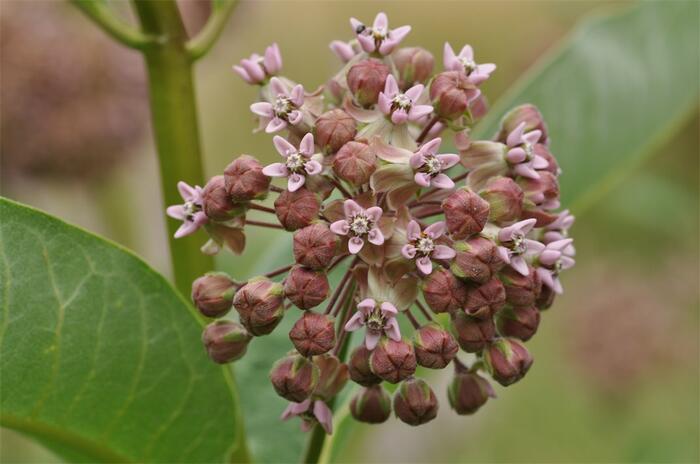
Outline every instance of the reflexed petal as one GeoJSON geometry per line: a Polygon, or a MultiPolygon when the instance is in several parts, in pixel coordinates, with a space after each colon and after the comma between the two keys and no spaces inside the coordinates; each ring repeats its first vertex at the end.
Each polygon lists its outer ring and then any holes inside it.
{"type": "Polygon", "coordinates": [[[275,117],[268,123],[265,129],[266,134],[267,133],[274,133],[279,131],[282,130],[287,127],[287,122],[280,118],[275,117]]]}
{"type": "Polygon", "coordinates": [[[515,166],[513,170],[514,170],[515,174],[525,177],[533,179],[539,179],[540,177],[539,173],[532,168],[529,163],[525,164],[519,164],[515,166]]]}
{"type": "Polygon", "coordinates": [[[509,150],[506,156],[506,158],[510,163],[515,164],[521,163],[527,159],[527,155],[524,149],[519,147],[517,147],[509,150]]]}
{"type": "Polygon", "coordinates": [[[382,113],[387,115],[390,114],[391,110],[391,98],[384,93],[385,92],[380,92],[378,96],[378,106],[382,113]]]}
{"type": "Polygon", "coordinates": [[[392,317],[398,313],[397,309],[392,303],[388,302],[383,302],[380,307],[382,314],[386,317],[392,317]]]}
{"type": "Polygon", "coordinates": [[[554,276],[556,277],[553,277],[553,285],[552,290],[557,294],[563,294],[563,288],[561,284],[560,280],[558,276],[554,276]]]}
{"type": "Polygon", "coordinates": [[[387,323],[384,329],[384,331],[389,338],[395,341],[401,341],[401,335],[399,326],[398,322],[395,318],[391,318],[387,323]]]}
{"type": "Polygon", "coordinates": [[[393,75],[389,74],[385,82],[384,94],[392,100],[399,92],[399,88],[396,80],[393,75]]]}
{"type": "Polygon", "coordinates": [[[526,142],[533,145],[540,139],[541,135],[541,131],[539,130],[533,130],[529,132],[528,132],[523,135],[522,139],[526,142]]]}
{"type": "Polygon", "coordinates": [[[391,40],[397,44],[401,42],[411,30],[411,26],[405,25],[394,29],[390,31],[391,40]]]}
{"type": "Polygon", "coordinates": [[[444,189],[448,189],[453,188],[455,184],[450,177],[445,174],[441,173],[433,177],[431,183],[433,186],[444,189]]]}
{"type": "Polygon", "coordinates": [[[288,92],[286,87],[282,81],[276,77],[272,77],[270,81],[270,89],[273,97],[283,96],[284,97],[288,97],[288,92]]]}
{"type": "Polygon", "coordinates": [[[370,141],[370,145],[374,150],[377,156],[381,159],[390,163],[399,164],[403,164],[410,163],[411,158],[414,154],[410,151],[402,148],[391,145],[383,141],[381,137],[375,136],[370,141]]]}
{"type": "Polygon", "coordinates": [[[547,248],[560,251],[564,249],[568,246],[573,243],[573,239],[569,238],[565,238],[567,239],[558,240],[547,245],[547,248]]]}
{"type": "Polygon", "coordinates": [[[255,82],[259,82],[263,81],[265,77],[265,73],[262,67],[256,62],[252,62],[249,60],[243,59],[245,60],[241,60],[240,64],[247,72],[255,82]]]}
{"type": "Polygon", "coordinates": [[[363,314],[367,314],[376,307],[376,302],[374,299],[370,298],[366,298],[359,303],[358,303],[357,307],[363,314]]]}
{"type": "Polygon", "coordinates": [[[264,58],[264,65],[266,69],[269,74],[276,74],[281,70],[282,66],[282,59],[280,51],[277,43],[273,43],[273,44],[267,47],[265,51],[264,58]]]}
{"type": "Polygon", "coordinates": [[[409,112],[409,117],[411,121],[415,121],[433,112],[433,107],[430,105],[413,105],[409,112]]]}
{"type": "Polygon", "coordinates": [[[287,116],[287,118],[290,124],[295,125],[296,125],[301,122],[302,118],[303,120],[303,115],[300,111],[296,110],[291,110],[287,116]]]}
{"type": "Polygon", "coordinates": [[[300,188],[305,184],[305,177],[299,174],[292,174],[288,179],[288,184],[287,188],[289,192],[294,192],[300,188]]]}
{"type": "Polygon", "coordinates": [[[318,161],[314,160],[308,160],[305,165],[305,169],[309,176],[310,175],[314,175],[319,174],[322,170],[322,166],[318,161]]]}
{"type": "Polygon", "coordinates": [[[422,154],[418,153],[414,153],[409,159],[409,163],[412,168],[414,169],[418,169],[425,164],[424,157],[422,154]]]}
{"type": "Polygon", "coordinates": [[[249,84],[255,84],[255,82],[241,66],[235,65],[232,68],[234,72],[235,72],[249,84]]]}
{"type": "Polygon", "coordinates": [[[315,150],[314,147],[314,137],[312,133],[307,133],[302,139],[300,143],[299,149],[299,153],[309,156],[313,154],[315,150]]]}
{"type": "Polygon", "coordinates": [[[364,245],[364,241],[360,238],[358,237],[354,237],[349,240],[348,245],[349,252],[352,254],[356,254],[360,252],[364,245]]]}
{"type": "Polygon", "coordinates": [[[273,163],[263,168],[262,173],[267,176],[272,177],[287,177],[289,173],[287,168],[284,163],[273,163]]]}
{"type": "Polygon", "coordinates": [[[448,246],[444,245],[436,245],[434,250],[431,256],[435,259],[443,259],[448,260],[454,258],[456,254],[455,250],[454,250],[448,246]]]}
{"type": "Polygon", "coordinates": [[[498,246],[496,250],[499,257],[503,262],[507,264],[510,263],[510,253],[508,249],[504,247],[500,246],[498,246]]]}
{"type": "Polygon", "coordinates": [[[436,239],[443,235],[446,229],[446,225],[444,221],[439,221],[432,224],[427,227],[424,231],[426,235],[433,239],[436,239]]]}
{"type": "Polygon", "coordinates": [[[297,149],[288,141],[284,138],[280,136],[275,136],[273,139],[273,143],[276,149],[280,155],[286,158],[291,154],[296,153],[297,149]]]}
{"type": "Polygon", "coordinates": [[[520,145],[522,142],[522,137],[525,126],[525,122],[523,121],[508,135],[506,143],[510,147],[514,147],[520,145]]]}
{"type": "Polygon", "coordinates": [[[429,275],[432,271],[432,263],[429,257],[423,257],[416,260],[416,265],[419,271],[426,275],[429,275]]]}
{"type": "Polygon", "coordinates": [[[354,331],[359,329],[363,326],[364,322],[364,317],[361,312],[357,311],[353,315],[344,326],[344,331],[354,331]]]}
{"type": "Polygon", "coordinates": [[[173,238],[180,238],[188,235],[194,233],[198,229],[198,225],[192,221],[186,220],[182,224],[175,233],[173,238]]]}
{"type": "Polygon", "coordinates": [[[353,33],[356,33],[357,29],[362,26],[364,26],[364,24],[360,21],[357,19],[353,17],[350,18],[350,23],[353,30],[353,33]]]}
{"type": "Polygon", "coordinates": [[[330,230],[334,233],[338,235],[347,235],[349,231],[349,225],[348,221],[344,220],[340,220],[333,222],[330,226],[330,230]]]}
{"type": "Polygon", "coordinates": [[[346,62],[350,61],[354,57],[355,53],[352,47],[348,43],[337,40],[335,40],[330,43],[329,47],[333,52],[341,61],[346,62]]]}
{"type": "Polygon", "coordinates": [[[302,85],[298,83],[292,90],[290,95],[290,99],[293,104],[298,108],[302,106],[304,102],[304,89],[302,85]]]}
{"type": "Polygon", "coordinates": [[[561,268],[565,270],[568,269],[572,268],[575,264],[575,260],[569,256],[562,256],[561,259],[561,268]]]}
{"type": "Polygon", "coordinates": [[[413,220],[411,220],[407,225],[406,231],[408,240],[413,241],[419,238],[421,231],[420,226],[417,221],[413,220]]]}
{"type": "Polygon", "coordinates": [[[406,244],[402,247],[401,251],[402,255],[407,259],[412,259],[415,257],[416,253],[416,248],[412,245],[408,244],[406,244]]]}
{"type": "Polygon", "coordinates": [[[461,66],[456,58],[454,51],[450,44],[446,42],[444,45],[443,54],[443,65],[445,69],[449,71],[452,70],[458,70],[454,65],[461,66]]]}
{"type": "Polygon", "coordinates": [[[195,201],[199,200],[198,196],[199,197],[197,188],[190,186],[186,183],[180,180],[177,185],[178,191],[182,198],[186,201],[195,201]]]}
{"type": "Polygon", "coordinates": [[[416,183],[422,187],[429,187],[431,182],[431,178],[429,174],[425,173],[420,173],[420,172],[415,174],[414,179],[416,183]]]}
{"type": "Polygon", "coordinates": [[[379,12],[376,16],[373,23],[373,29],[387,29],[388,27],[388,20],[387,15],[383,12],[379,12]]]}
{"type": "Polygon", "coordinates": [[[547,285],[549,288],[553,289],[555,287],[553,274],[550,270],[541,267],[536,269],[538,275],[543,284],[547,285]]]}
{"type": "Polygon", "coordinates": [[[358,34],[357,39],[361,47],[364,51],[368,53],[372,53],[375,49],[376,44],[373,38],[364,34],[358,34]]]}
{"type": "Polygon", "coordinates": [[[512,225],[515,229],[519,229],[522,233],[526,234],[530,232],[535,225],[537,221],[536,219],[532,218],[528,219],[526,219],[518,222],[512,225]]]}
{"type": "Polygon", "coordinates": [[[524,239],[523,242],[527,249],[526,254],[529,256],[540,253],[545,249],[545,245],[538,241],[529,239],[524,239]]]}
{"type": "Polygon", "coordinates": [[[365,214],[368,218],[374,222],[378,222],[381,219],[383,212],[382,208],[378,207],[379,206],[369,207],[366,211],[365,209],[365,214]]]}
{"type": "Polygon", "coordinates": [[[172,218],[179,220],[185,220],[186,216],[184,205],[172,205],[174,206],[169,206],[166,210],[166,214],[172,218]]]}
{"type": "Polygon", "coordinates": [[[417,84],[406,91],[405,94],[412,102],[416,101],[421,95],[423,91],[424,87],[422,84],[417,84]]]}
{"type": "Polygon", "coordinates": [[[529,269],[527,264],[524,258],[520,255],[511,256],[510,263],[511,267],[519,273],[524,276],[529,276],[529,269]]]}
{"type": "Polygon", "coordinates": [[[474,59],[474,55],[473,50],[471,46],[467,44],[468,45],[464,45],[459,54],[459,57],[464,58],[468,60],[472,60],[474,59]]]}
{"type": "Polygon", "coordinates": [[[532,164],[533,168],[540,170],[542,169],[546,169],[549,165],[548,161],[543,157],[538,155],[533,156],[532,164]]]}
{"type": "Polygon", "coordinates": [[[497,66],[495,64],[491,63],[484,63],[486,64],[481,64],[477,66],[477,71],[479,74],[486,75],[487,77],[495,70],[497,66]]]}
{"type": "Polygon", "coordinates": [[[380,339],[381,335],[381,334],[373,332],[367,331],[365,337],[365,345],[368,350],[371,351],[376,347],[380,339]]]}
{"type": "Polygon", "coordinates": [[[449,169],[458,163],[460,159],[459,155],[455,154],[440,154],[435,157],[441,162],[441,166],[443,170],[449,169]]]}
{"type": "Polygon", "coordinates": [[[315,400],[313,407],[313,413],[319,423],[328,435],[331,435],[333,430],[332,419],[332,413],[328,406],[324,402],[320,400],[315,400]]]}
{"type": "Polygon", "coordinates": [[[362,207],[357,203],[353,200],[349,199],[343,203],[343,208],[346,218],[350,218],[354,216],[363,212],[362,207]]]}
{"type": "Polygon", "coordinates": [[[549,249],[545,249],[539,256],[539,261],[546,266],[550,266],[555,264],[557,260],[561,257],[561,252],[559,251],[549,249]]]}
{"type": "Polygon", "coordinates": [[[440,147],[442,140],[439,136],[425,143],[420,147],[419,152],[424,155],[435,155],[440,147]]]}
{"type": "Polygon", "coordinates": [[[407,112],[403,109],[396,109],[391,115],[391,120],[394,124],[399,125],[404,123],[408,120],[409,116],[407,112]]]}
{"type": "Polygon", "coordinates": [[[384,236],[380,229],[376,227],[375,227],[369,231],[368,236],[368,241],[373,244],[376,245],[382,245],[384,242],[384,236]]]}

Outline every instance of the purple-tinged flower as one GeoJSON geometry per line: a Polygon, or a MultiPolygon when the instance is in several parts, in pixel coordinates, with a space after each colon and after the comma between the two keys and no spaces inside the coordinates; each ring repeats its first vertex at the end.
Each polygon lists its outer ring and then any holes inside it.
{"type": "Polygon", "coordinates": [[[282,57],[278,45],[275,43],[267,47],[263,56],[254,53],[247,59],[242,59],[238,65],[233,65],[233,70],[249,84],[261,84],[269,77],[278,74],[282,67],[282,57]]]}
{"type": "Polygon", "coordinates": [[[443,60],[445,69],[449,71],[457,71],[464,72],[470,83],[476,85],[480,84],[489,78],[491,73],[496,69],[496,65],[491,63],[481,64],[477,64],[474,60],[474,54],[471,45],[465,45],[457,56],[449,43],[445,43],[443,60]]]}
{"type": "Polygon", "coordinates": [[[349,252],[356,255],[363,248],[365,236],[370,243],[381,246],[384,242],[384,237],[378,226],[378,223],[384,211],[379,207],[375,206],[367,209],[363,208],[353,200],[349,199],[344,202],[343,207],[346,219],[333,222],[330,227],[331,231],[338,235],[345,235],[350,236],[348,246],[349,252]]]}
{"type": "Polygon", "coordinates": [[[516,223],[500,230],[497,237],[500,244],[497,249],[499,255],[503,261],[507,263],[523,276],[529,275],[529,271],[527,259],[537,255],[544,250],[545,245],[535,240],[526,238],[526,236],[535,225],[536,220],[531,218],[516,223]]]}
{"type": "Polygon", "coordinates": [[[412,168],[417,171],[414,177],[415,182],[422,187],[428,187],[433,186],[438,188],[447,189],[453,188],[455,184],[450,177],[442,172],[457,164],[460,158],[458,154],[437,154],[442,138],[435,138],[422,145],[420,149],[411,156],[409,162],[412,168]]]}
{"type": "Polygon", "coordinates": [[[203,211],[203,200],[202,196],[203,190],[200,186],[190,186],[184,182],[180,181],[177,186],[180,194],[184,201],[184,204],[169,206],[166,211],[167,215],[175,219],[183,221],[183,223],[174,234],[174,238],[180,238],[193,233],[206,223],[208,219],[206,215],[203,211]]]}
{"type": "Polygon", "coordinates": [[[448,260],[454,258],[456,252],[448,246],[437,244],[436,240],[446,232],[446,226],[444,221],[440,221],[430,225],[422,232],[419,224],[414,219],[408,223],[406,233],[407,233],[408,243],[403,246],[401,251],[404,257],[410,260],[415,259],[418,270],[425,275],[431,274],[433,268],[431,259],[444,259],[448,260]]]}
{"type": "Polygon", "coordinates": [[[304,87],[300,84],[296,85],[290,92],[286,87],[282,81],[275,77],[270,80],[270,88],[274,103],[266,102],[259,102],[255,103],[250,106],[251,111],[262,118],[263,122],[266,126],[265,131],[269,133],[277,132],[286,128],[288,124],[295,125],[299,124],[303,118],[302,112],[298,109],[304,104],[304,87]]]}
{"type": "Polygon", "coordinates": [[[401,341],[401,336],[397,319],[396,318],[398,311],[394,305],[388,302],[384,302],[379,305],[373,298],[366,298],[357,305],[358,310],[348,321],[344,327],[346,331],[354,331],[359,329],[363,326],[366,326],[365,343],[366,348],[371,351],[376,347],[382,335],[386,334],[391,339],[395,341],[401,341]]]}
{"type": "Polygon", "coordinates": [[[291,192],[295,192],[305,184],[306,176],[319,174],[322,170],[322,164],[311,156],[314,154],[314,138],[312,133],[307,133],[301,141],[298,149],[281,136],[275,136],[272,141],[280,155],[285,158],[285,163],[274,163],[267,166],[262,170],[263,174],[272,177],[288,177],[288,183],[287,189],[291,192]]]}
{"type": "Polygon", "coordinates": [[[382,55],[389,55],[394,49],[410,31],[411,27],[407,25],[399,27],[395,29],[389,29],[388,24],[388,19],[386,13],[380,12],[377,15],[372,26],[367,26],[355,18],[350,19],[353,30],[362,49],[367,53],[377,52],[382,55]]]}
{"type": "Polygon", "coordinates": [[[541,135],[541,130],[534,130],[524,133],[526,123],[522,122],[508,135],[506,143],[509,149],[506,155],[506,159],[513,167],[514,174],[533,179],[539,179],[540,176],[537,170],[548,168],[548,163],[546,159],[539,155],[535,154],[534,148],[541,135]]]}
{"type": "MultiPolygon", "coordinates": [[[[556,220],[546,226],[544,234],[542,238],[543,243],[548,244],[560,240],[562,240],[568,237],[568,231],[575,221],[575,217],[567,210],[563,210],[558,216],[556,220]]],[[[563,250],[563,253],[569,256],[575,256],[575,249],[572,243],[563,250]]]]}
{"type": "Polygon", "coordinates": [[[332,422],[332,412],[325,402],[320,400],[307,399],[300,403],[291,402],[281,416],[281,420],[287,420],[292,417],[300,417],[302,421],[301,427],[302,431],[307,432],[311,430],[316,423],[320,424],[327,434],[332,434],[333,425],[332,422]]]}
{"type": "Polygon", "coordinates": [[[541,252],[538,259],[541,266],[537,268],[538,275],[544,284],[558,294],[563,294],[563,288],[559,279],[560,272],[574,266],[575,261],[569,252],[573,250],[573,239],[562,239],[547,244],[541,252]]]}
{"type": "Polygon", "coordinates": [[[422,94],[424,87],[421,83],[409,88],[405,93],[401,93],[396,80],[393,75],[389,75],[386,80],[385,84],[384,91],[379,93],[378,105],[382,113],[390,117],[392,122],[397,125],[402,124],[408,121],[416,121],[429,114],[434,110],[431,105],[414,104],[422,94]]]}
{"type": "Polygon", "coordinates": [[[329,45],[329,47],[334,54],[344,63],[349,62],[357,53],[350,43],[337,40],[333,40],[329,45]]]}

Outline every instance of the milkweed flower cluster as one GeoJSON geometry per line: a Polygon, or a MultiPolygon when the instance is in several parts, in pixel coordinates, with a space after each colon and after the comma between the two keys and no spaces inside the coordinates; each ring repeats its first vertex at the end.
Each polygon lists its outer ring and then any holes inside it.
{"type": "Polygon", "coordinates": [[[203,342],[212,360],[224,364],[243,357],[251,340],[273,332],[284,316],[297,319],[288,335],[293,349],[273,366],[269,377],[276,392],[291,403],[281,418],[300,417],[305,431],[318,423],[330,435],[333,427],[329,403],[351,380],[360,386],[349,405],[354,419],[370,423],[385,422],[393,413],[405,423],[418,426],[435,418],[439,409],[436,396],[429,384],[415,374],[417,366],[432,369],[455,368],[448,392],[450,407],[459,414],[472,414],[495,394],[489,379],[507,387],[526,375],[534,360],[524,344],[537,332],[541,314],[563,290],[560,274],[574,265],[575,248],[568,232],[575,219],[567,210],[559,211],[559,166],[550,151],[550,139],[541,113],[532,105],[518,106],[504,116],[498,131],[491,140],[472,140],[471,128],[488,110],[481,88],[497,66],[476,63],[473,49],[465,44],[457,54],[449,43],[443,47],[443,70],[434,72],[434,55],[419,47],[401,47],[411,27],[390,28],[387,17],[381,12],[370,25],[351,19],[352,40],[333,42],[329,47],[340,59],[343,67],[321,88],[312,92],[281,74],[282,58],[277,44],[240,62],[233,70],[248,83],[259,87],[260,100],[250,106],[262,132],[272,134],[270,152],[283,159],[266,166],[250,155],[241,155],[203,187],[179,184],[184,204],[168,208],[168,215],[183,221],[178,238],[203,227],[210,237],[201,251],[214,254],[224,247],[241,254],[248,228],[271,227],[293,234],[293,263],[240,283],[221,273],[209,273],[194,281],[191,298],[204,316],[217,319],[204,330],[203,342]],[[383,383],[400,384],[391,398],[383,383]],[[223,320],[233,307],[237,317],[223,320]],[[273,196],[272,207],[260,201],[273,196]],[[340,277],[333,286],[328,275],[340,277]],[[256,218],[268,214],[267,222],[256,218]]]}

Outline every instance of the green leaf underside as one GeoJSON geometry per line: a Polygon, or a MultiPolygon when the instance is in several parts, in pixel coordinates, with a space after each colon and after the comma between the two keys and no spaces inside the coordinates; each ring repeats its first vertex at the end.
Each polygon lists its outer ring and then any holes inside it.
{"type": "Polygon", "coordinates": [[[0,424],[32,436],[70,462],[226,462],[234,443],[238,414],[230,373],[209,361],[200,343],[201,326],[191,308],[164,278],[126,250],[43,213],[0,198],[0,303],[1,311],[0,334],[0,424]]]}

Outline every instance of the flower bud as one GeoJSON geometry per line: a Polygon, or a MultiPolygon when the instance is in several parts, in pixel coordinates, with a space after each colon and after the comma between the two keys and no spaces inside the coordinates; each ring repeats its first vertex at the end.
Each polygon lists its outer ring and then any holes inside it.
{"type": "Polygon", "coordinates": [[[529,340],[537,331],[540,321],[540,314],[537,308],[532,305],[527,306],[520,306],[510,307],[500,312],[498,319],[498,325],[499,333],[504,336],[516,338],[523,341],[529,340]]]}
{"type": "Polygon", "coordinates": [[[299,403],[307,399],[312,393],[318,384],[319,376],[319,368],[309,359],[297,354],[291,354],[275,362],[269,376],[273,386],[278,395],[290,401],[299,403]]]}
{"type": "Polygon", "coordinates": [[[496,244],[490,239],[480,236],[476,236],[469,239],[465,242],[454,242],[453,249],[457,252],[449,268],[455,276],[464,280],[468,280],[483,284],[492,279],[497,272],[503,268],[505,264],[498,255],[496,244]]]}
{"type": "Polygon", "coordinates": [[[460,311],[451,313],[452,331],[461,349],[467,352],[472,353],[480,352],[486,346],[496,337],[496,328],[492,318],[479,319],[468,315],[460,311]]]}
{"type": "Polygon", "coordinates": [[[462,308],[467,299],[467,286],[461,282],[449,271],[443,268],[436,268],[433,272],[424,279],[422,286],[423,295],[428,306],[436,313],[451,312],[462,308]]]}
{"type": "Polygon", "coordinates": [[[263,277],[259,277],[249,280],[247,284],[240,288],[233,299],[233,305],[239,314],[241,322],[254,336],[265,335],[271,333],[281,320],[284,314],[283,302],[284,294],[282,285],[263,277]]]}
{"type": "Polygon", "coordinates": [[[371,176],[375,171],[377,157],[368,144],[356,141],[351,141],[343,145],[335,156],[333,162],[333,170],[340,178],[354,185],[361,185],[369,182],[371,176]]]}
{"type": "Polygon", "coordinates": [[[235,284],[227,274],[218,272],[210,272],[198,278],[193,282],[191,296],[193,303],[202,314],[207,317],[220,317],[227,313],[231,308],[233,299],[235,292],[235,284]]]}
{"type": "Polygon", "coordinates": [[[513,268],[509,266],[501,270],[500,277],[505,289],[506,295],[506,302],[516,306],[525,306],[534,304],[540,294],[542,287],[541,281],[537,273],[530,266],[528,275],[524,276],[513,268]]]}
{"type": "Polygon", "coordinates": [[[315,271],[299,265],[295,265],[290,271],[284,283],[284,291],[287,298],[300,309],[310,309],[320,304],[327,298],[329,290],[329,284],[326,274],[320,271],[315,271]]]}
{"type": "Polygon", "coordinates": [[[395,414],[401,421],[410,425],[417,426],[428,422],[432,420],[437,416],[438,408],[438,404],[436,396],[430,387],[423,379],[411,378],[403,381],[395,394],[393,403],[395,414]]]}
{"type": "Polygon", "coordinates": [[[357,131],[355,121],[351,116],[341,109],[333,109],[319,116],[315,124],[315,142],[322,152],[328,154],[335,153],[346,143],[353,140],[357,131]]]}
{"type": "Polygon", "coordinates": [[[455,71],[446,71],[435,76],[430,86],[430,97],[434,108],[437,114],[446,119],[451,120],[459,118],[467,111],[470,101],[478,96],[479,92],[463,73],[455,71]]]}
{"type": "Polygon", "coordinates": [[[325,223],[315,223],[301,229],[294,233],[293,242],[293,253],[296,262],[309,268],[319,270],[327,268],[330,264],[338,249],[339,241],[338,235],[334,234],[325,223]]]}
{"type": "Polygon", "coordinates": [[[213,176],[207,183],[202,192],[202,200],[204,212],[208,218],[219,221],[224,221],[230,219],[236,209],[236,205],[229,196],[225,187],[224,176],[213,176]]]}
{"type": "Polygon", "coordinates": [[[380,385],[374,385],[363,389],[352,398],[350,405],[350,410],[353,417],[358,421],[373,424],[383,423],[388,419],[391,413],[391,398],[385,389],[380,385]]]}
{"type": "Polygon", "coordinates": [[[320,202],[316,195],[307,189],[303,187],[293,192],[286,190],[280,193],[274,204],[275,211],[279,221],[286,230],[290,231],[294,231],[310,224],[313,220],[317,219],[320,208],[320,202]]]}
{"type": "Polygon", "coordinates": [[[303,356],[308,357],[325,353],[331,350],[335,345],[335,333],[333,320],[330,316],[323,314],[318,314],[310,311],[306,311],[290,330],[289,337],[297,350],[303,356]]]}
{"type": "Polygon", "coordinates": [[[221,364],[232,362],[237,360],[244,356],[246,352],[248,344],[252,337],[243,326],[235,322],[226,320],[218,320],[206,326],[202,335],[202,340],[209,356],[215,362],[221,364]]]}
{"type": "Polygon", "coordinates": [[[465,372],[457,372],[448,388],[448,398],[450,405],[455,412],[460,415],[467,415],[475,413],[479,408],[485,404],[489,397],[495,398],[495,393],[493,388],[487,380],[475,373],[465,372]]]}
{"type": "Polygon", "coordinates": [[[478,195],[467,188],[460,188],[455,191],[446,198],[441,205],[444,211],[447,227],[453,239],[457,240],[461,240],[482,231],[487,221],[489,214],[489,203],[478,195]]]}
{"type": "Polygon", "coordinates": [[[496,139],[502,143],[506,143],[508,135],[518,127],[523,122],[525,122],[524,132],[529,132],[535,130],[540,130],[542,134],[538,143],[544,144],[548,143],[548,134],[546,126],[542,116],[537,107],[531,104],[524,104],[513,109],[505,115],[501,122],[501,128],[496,139]]]}
{"type": "Polygon", "coordinates": [[[224,171],[225,187],[230,197],[236,201],[248,201],[254,199],[262,198],[266,196],[272,179],[262,173],[263,165],[255,158],[248,155],[241,155],[229,164],[224,171]]]}
{"type": "Polygon", "coordinates": [[[480,194],[490,205],[489,216],[489,220],[497,224],[511,223],[519,219],[522,213],[522,207],[524,198],[524,194],[521,188],[517,185],[513,179],[506,177],[496,177],[489,180],[480,194]]]}
{"type": "Polygon", "coordinates": [[[423,326],[414,333],[414,343],[416,359],[418,364],[425,367],[435,369],[441,369],[448,365],[456,355],[459,348],[457,343],[453,337],[437,323],[430,323],[423,326]]]}
{"type": "MultiPolygon", "coordinates": [[[[559,185],[556,176],[548,171],[538,171],[539,175],[539,179],[534,179],[519,177],[517,182],[523,191],[525,199],[535,205],[547,209],[555,209],[559,207],[559,185]]],[[[540,227],[538,224],[536,227],[540,227]]]]}
{"type": "Polygon", "coordinates": [[[340,361],[337,357],[331,354],[325,354],[313,357],[313,361],[319,368],[319,381],[313,393],[313,395],[327,401],[336,396],[343,388],[348,380],[348,366],[340,361]]]}
{"type": "Polygon", "coordinates": [[[402,90],[406,90],[416,84],[425,84],[432,75],[434,66],[434,57],[430,52],[420,47],[405,47],[395,51],[392,57],[399,74],[399,86],[402,90]]]}
{"type": "Polygon", "coordinates": [[[551,307],[556,296],[556,294],[550,287],[542,285],[541,291],[536,301],[536,306],[541,310],[545,310],[551,307]]]}
{"type": "Polygon", "coordinates": [[[512,384],[523,378],[531,366],[533,361],[532,357],[523,344],[519,341],[514,339],[505,338],[503,339],[498,339],[484,350],[483,360],[490,374],[500,385],[507,386],[512,384]]]}
{"type": "Polygon", "coordinates": [[[490,318],[500,309],[505,305],[505,289],[499,278],[494,278],[484,284],[471,286],[467,293],[467,300],[463,308],[466,313],[472,316],[482,318],[490,318]]]}
{"type": "Polygon", "coordinates": [[[378,60],[370,59],[366,59],[352,66],[348,72],[347,77],[348,86],[354,96],[357,103],[362,106],[367,107],[377,103],[379,93],[383,91],[386,79],[390,72],[390,68],[378,60]]]}
{"type": "Polygon", "coordinates": [[[394,341],[384,336],[370,356],[370,367],[372,372],[382,379],[391,383],[397,383],[409,377],[415,372],[416,366],[416,356],[412,345],[404,341],[394,341]]]}
{"type": "Polygon", "coordinates": [[[382,379],[376,376],[372,371],[370,365],[370,359],[372,352],[367,349],[364,343],[355,348],[352,353],[348,365],[349,374],[352,381],[364,386],[371,386],[382,382],[382,379]]]}

